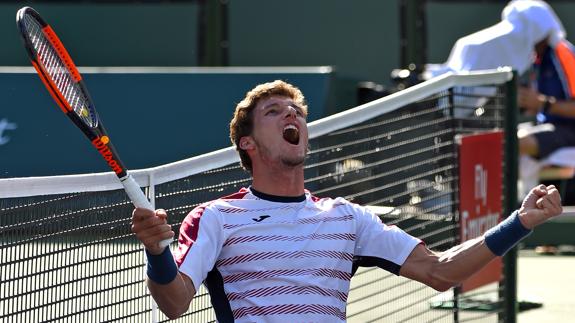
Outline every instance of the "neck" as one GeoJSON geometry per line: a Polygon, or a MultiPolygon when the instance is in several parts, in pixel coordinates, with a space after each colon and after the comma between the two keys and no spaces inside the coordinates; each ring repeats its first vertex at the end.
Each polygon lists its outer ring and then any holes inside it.
{"type": "Polygon", "coordinates": [[[304,178],[303,167],[291,167],[293,168],[278,170],[253,168],[253,176],[252,187],[258,191],[266,194],[280,196],[299,196],[304,194],[304,178]]]}

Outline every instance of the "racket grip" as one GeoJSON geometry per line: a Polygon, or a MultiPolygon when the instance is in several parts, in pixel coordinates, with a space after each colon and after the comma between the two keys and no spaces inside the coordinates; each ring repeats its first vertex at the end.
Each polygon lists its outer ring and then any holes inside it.
{"type": "Polygon", "coordinates": [[[161,247],[159,248],[164,248],[169,246],[172,242],[172,239],[168,239],[170,238],[163,240],[158,243],[158,245],[161,247]]]}
{"type": "MultiPolygon", "coordinates": [[[[140,187],[130,174],[120,180],[128,196],[134,205],[139,208],[145,208],[151,210],[155,209],[142,191],[140,187]]],[[[172,239],[166,239],[159,242],[159,247],[164,248],[168,246],[172,243],[172,239]]]]}
{"type": "Polygon", "coordinates": [[[128,196],[134,205],[139,208],[145,208],[150,210],[154,210],[154,208],[142,191],[140,187],[129,173],[127,176],[121,179],[121,181],[128,196]]]}

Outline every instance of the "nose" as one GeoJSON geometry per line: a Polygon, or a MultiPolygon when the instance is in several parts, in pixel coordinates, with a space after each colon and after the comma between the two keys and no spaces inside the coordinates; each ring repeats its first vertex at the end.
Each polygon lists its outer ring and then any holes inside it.
{"type": "Polygon", "coordinates": [[[297,111],[293,106],[289,105],[291,106],[287,106],[286,113],[286,118],[292,117],[295,118],[297,114],[297,111]]]}

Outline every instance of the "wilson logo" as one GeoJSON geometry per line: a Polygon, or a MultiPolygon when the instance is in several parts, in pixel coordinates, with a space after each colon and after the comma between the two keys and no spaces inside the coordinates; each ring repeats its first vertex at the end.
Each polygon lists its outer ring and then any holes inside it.
{"type": "Polygon", "coordinates": [[[107,144],[109,141],[109,137],[105,136],[101,136],[103,137],[98,137],[93,140],[92,139],[92,143],[115,173],[118,174],[122,173],[123,169],[114,158],[114,157],[107,144]]]}

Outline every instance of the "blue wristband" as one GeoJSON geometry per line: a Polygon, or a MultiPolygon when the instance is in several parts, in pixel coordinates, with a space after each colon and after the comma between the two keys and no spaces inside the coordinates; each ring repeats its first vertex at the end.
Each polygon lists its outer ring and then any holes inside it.
{"type": "Polygon", "coordinates": [[[517,210],[503,221],[496,226],[488,230],[484,235],[485,242],[488,248],[497,256],[502,256],[517,244],[521,240],[533,231],[524,227],[520,221],[517,210]]]}
{"type": "Polygon", "coordinates": [[[164,285],[169,283],[174,280],[178,273],[178,269],[175,263],[171,252],[169,247],[166,247],[162,253],[158,255],[151,255],[146,248],[145,250],[147,261],[147,274],[148,278],[157,283],[164,285]]]}

